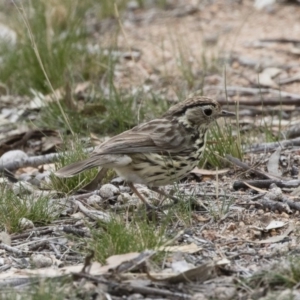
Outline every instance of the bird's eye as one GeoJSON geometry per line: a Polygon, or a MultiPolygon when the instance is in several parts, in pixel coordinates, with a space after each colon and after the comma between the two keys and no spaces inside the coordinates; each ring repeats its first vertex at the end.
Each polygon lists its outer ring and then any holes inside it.
{"type": "Polygon", "coordinates": [[[208,108],[206,108],[205,110],[204,108],[204,113],[206,116],[210,116],[212,113],[212,109],[208,108]]]}

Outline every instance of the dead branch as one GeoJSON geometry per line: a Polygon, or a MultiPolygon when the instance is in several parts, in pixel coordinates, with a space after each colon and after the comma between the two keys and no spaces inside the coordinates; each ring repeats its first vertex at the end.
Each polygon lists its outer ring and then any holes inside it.
{"type": "Polygon", "coordinates": [[[284,140],[277,142],[266,143],[260,144],[256,144],[249,147],[244,150],[245,153],[251,153],[268,152],[276,150],[276,148],[280,147],[284,148],[285,147],[300,146],[300,139],[299,137],[294,139],[288,140],[284,140]]]}
{"type": "Polygon", "coordinates": [[[283,202],[276,201],[265,198],[263,198],[253,203],[252,201],[252,204],[254,204],[256,208],[265,209],[269,210],[270,211],[277,211],[280,213],[284,212],[289,214],[290,213],[292,212],[288,204],[283,202]]]}
{"type": "Polygon", "coordinates": [[[293,39],[281,38],[268,38],[264,39],[259,39],[260,42],[271,43],[296,43],[296,44],[300,43],[300,40],[293,39]]]}
{"type": "MultiPolygon", "coordinates": [[[[29,166],[33,167],[37,167],[44,164],[52,163],[58,160],[59,157],[63,155],[64,155],[68,154],[64,152],[60,153],[53,153],[44,155],[34,156],[23,159],[19,159],[9,163],[4,164],[0,166],[0,171],[1,173],[5,170],[15,171],[16,170],[23,167],[27,167],[29,166]]],[[[88,148],[84,151],[88,152],[92,151],[93,148],[88,148]]]]}
{"type": "Polygon", "coordinates": [[[108,293],[115,295],[126,295],[132,293],[138,293],[144,295],[153,295],[165,297],[169,297],[169,299],[192,299],[191,295],[176,292],[172,292],[168,290],[150,287],[139,285],[131,284],[133,283],[127,284],[118,283],[111,281],[113,280],[107,281],[102,277],[94,276],[84,273],[73,273],[74,279],[80,278],[84,278],[94,282],[103,284],[108,287],[108,293]]]}
{"type": "Polygon", "coordinates": [[[236,181],[233,183],[233,187],[235,190],[242,189],[247,189],[250,187],[246,185],[248,184],[252,186],[263,189],[263,188],[267,189],[271,186],[270,185],[274,183],[277,186],[281,188],[295,188],[299,186],[300,184],[300,180],[289,180],[287,181],[270,179],[268,180],[258,180],[240,181],[236,181]]]}
{"type": "Polygon", "coordinates": [[[249,166],[245,163],[236,158],[231,156],[232,155],[226,155],[226,159],[228,160],[235,165],[238,166],[247,171],[249,171],[260,177],[267,179],[278,179],[276,176],[269,174],[265,172],[259,171],[252,168],[254,167],[249,166]]]}
{"type": "MultiPolygon", "coordinates": [[[[231,96],[238,95],[249,95],[253,96],[254,95],[259,96],[263,94],[271,94],[277,97],[273,99],[264,99],[260,98],[254,99],[238,100],[239,104],[244,105],[265,105],[263,106],[272,105],[280,105],[278,104],[287,105],[300,105],[300,94],[291,93],[269,88],[251,88],[236,86],[227,86],[226,89],[227,95],[231,96]]],[[[218,97],[217,99],[222,105],[227,104],[234,104],[238,101],[234,100],[231,100],[225,97],[218,97]]],[[[205,90],[224,90],[224,86],[210,86],[205,88],[205,90]]]]}

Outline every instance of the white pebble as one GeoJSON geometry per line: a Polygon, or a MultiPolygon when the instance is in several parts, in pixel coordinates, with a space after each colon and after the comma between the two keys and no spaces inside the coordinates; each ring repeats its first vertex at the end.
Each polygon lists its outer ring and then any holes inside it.
{"type": "Polygon", "coordinates": [[[43,268],[48,267],[52,265],[52,259],[49,257],[45,256],[41,254],[32,254],[31,257],[31,263],[33,267],[38,268],[43,268]]]}
{"type": "Polygon", "coordinates": [[[284,195],[283,194],[282,190],[278,187],[275,184],[273,187],[272,185],[270,189],[267,193],[266,196],[270,199],[275,201],[279,201],[283,200],[284,195]]]}
{"type": "Polygon", "coordinates": [[[132,196],[128,193],[124,192],[126,193],[122,193],[118,196],[117,201],[121,203],[126,203],[132,200],[132,196]]]}
{"type": "Polygon", "coordinates": [[[18,223],[19,223],[20,228],[23,230],[34,228],[34,223],[30,220],[26,218],[21,218],[18,223]]]}
{"type": "Polygon", "coordinates": [[[102,198],[98,195],[94,195],[90,196],[87,200],[87,203],[92,206],[96,206],[100,204],[102,200],[102,198]]]}
{"type": "Polygon", "coordinates": [[[112,197],[117,194],[119,193],[119,189],[115,186],[111,184],[105,184],[100,188],[99,192],[100,196],[105,199],[112,197]]]}
{"type": "Polygon", "coordinates": [[[0,159],[0,165],[4,165],[15,161],[16,160],[26,159],[28,156],[24,151],[18,150],[12,150],[3,154],[0,159]]]}
{"type": "Polygon", "coordinates": [[[30,194],[34,192],[35,191],[33,187],[29,182],[24,181],[22,182],[18,182],[13,185],[12,189],[15,195],[20,195],[26,193],[26,194],[30,194]]]}

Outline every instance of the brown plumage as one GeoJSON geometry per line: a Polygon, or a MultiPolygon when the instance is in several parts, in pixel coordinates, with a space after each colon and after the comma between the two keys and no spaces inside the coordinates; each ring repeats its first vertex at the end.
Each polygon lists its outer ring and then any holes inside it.
{"type": "Polygon", "coordinates": [[[118,174],[126,180],[135,193],[136,191],[132,183],[141,183],[153,187],[169,184],[181,179],[197,165],[205,146],[207,130],[211,122],[220,117],[225,117],[235,115],[222,110],[218,102],[209,98],[203,97],[192,97],[171,107],[161,118],[152,120],[146,123],[141,124],[131,129],[113,137],[99,146],[91,153],[90,157],[82,161],[71,164],[57,171],[56,175],[60,177],[70,177],[90,168],[96,167],[113,168],[118,174]]]}

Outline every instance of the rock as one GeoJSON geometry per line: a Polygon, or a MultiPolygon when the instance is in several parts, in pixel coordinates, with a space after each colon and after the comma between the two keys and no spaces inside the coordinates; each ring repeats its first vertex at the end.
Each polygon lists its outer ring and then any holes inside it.
{"type": "Polygon", "coordinates": [[[2,243],[10,246],[11,244],[11,238],[9,234],[4,231],[3,231],[1,232],[0,233],[0,242],[2,243]]]}
{"type": "Polygon", "coordinates": [[[42,254],[32,254],[31,257],[31,263],[33,267],[38,268],[43,268],[48,267],[52,265],[52,260],[51,258],[46,256],[42,254]]]}
{"type": "Polygon", "coordinates": [[[21,218],[19,221],[19,225],[22,230],[30,229],[35,227],[33,222],[30,220],[26,218],[21,218]]]}
{"type": "Polygon", "coordinates": [[[102,198],[98,195],[94,195],[90,196],[87,200],[87,204],[88,204],[92,206],[97,206],[102,202],[102,198]]]}
{"type": "Polygon", "coordinates": [[[115,186],[111,184],[105,184],[100,188],[99,192],[100,196],[104,199],[107,199],[112,197],[118,194],[119,194],[119,189],[115,186]]]}
{"type": "Polygon", "coordinates": [[[24,193],[28,194],[32,194],[35,191],[33,187],[29,182],[24,181],[22,182],[18,182],[13,185],[12,189],[15,195],[23,195],[24,193]]]}
{"type": "Polygon", "coordinates": [[[26,153],[24,151],[18,150],[12,150],[3,154],[0,159],[0,165],[3,165],[14,162],[16,160],[26,159],[28,157],[26,153]]]}
{"type": "Polygon", "coordinates": [[[24,181],[29,182],[32,180],[32,176],[28,174],[24,173],[22,175],[21,173],[18,177],[19,182],[20,181],[24,181]]]}

